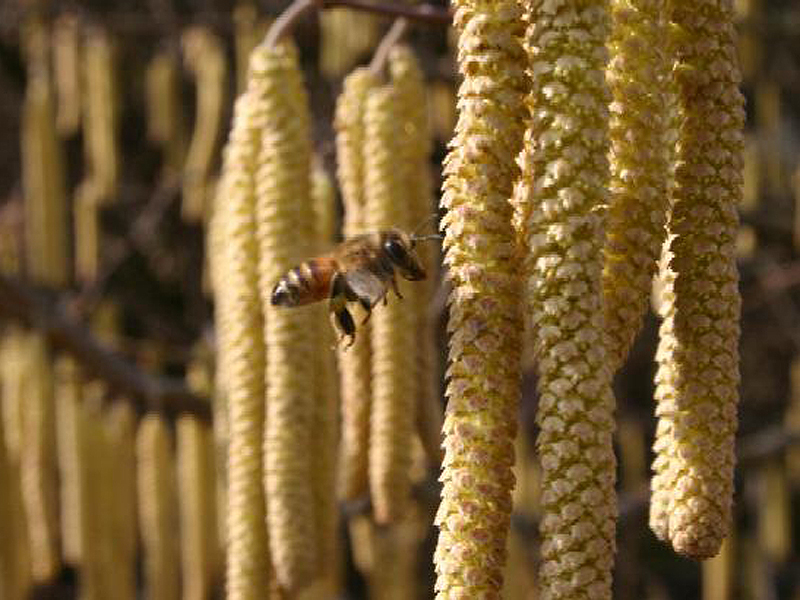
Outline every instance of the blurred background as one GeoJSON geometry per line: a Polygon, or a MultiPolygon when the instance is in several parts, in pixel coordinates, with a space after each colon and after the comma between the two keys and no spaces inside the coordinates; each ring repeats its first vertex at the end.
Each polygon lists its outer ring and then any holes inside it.
{"type": "MultiPolygon", "coordinates": [[[[127,0],[91,1],[1,0],[0,5],[0,429],[0,598],[156,597],[142,591],[144,576],[170,564],[182,582],[163,598],[223,597],[224,424],[214,403],[213,312],[208,281],[205,233],[234,98],[245,82],[247,55],[286,4],[269,0],[127,0]],[[161,407],[157,421],[140,417],[154,407],[161,407]],[[166,543],[157,532],[173,528],[174,540],[166,543]]],[[[650,451],[654,427],[652,385],[658,321],[650,314],[628,362],[617,377],[620,513],[615,598],[800,599],[800,259],[800,5],[786,0],[736,0],[747,117],[744,196],[738,242],[742,290],[741,395],[734,532],[718,557],[702,564],[677,557],[646,528],[650,451]]],[[[431,524],[439,496],[435,472],[416,473],[414,517],[403,534],[403,552],[385,555],[365,503],[343,503],[337,598],[432,598],[435,531],[431,524]]],[[[301,20],[295,28],[311,103],[315,152],[329,178],[335,175],[333,111],[343,78],[354,66],[368,62],[392,18],[346,8],[329,8],[301,20]]],[[[524,379],[515,499],[504,598],[535,598],[538,472],[535,457],[535,377],[528,363],[524,379]]],[[[439,189],[441,164],[455,121],[456,74],[451,28],[437,23],[415,23],[407,35],[427,76],[429,117],[435,143],[432,165],[435,189],[439,189]]],[[[433,309],[444,364],[446,307],[441,292],[433,309]]]]}

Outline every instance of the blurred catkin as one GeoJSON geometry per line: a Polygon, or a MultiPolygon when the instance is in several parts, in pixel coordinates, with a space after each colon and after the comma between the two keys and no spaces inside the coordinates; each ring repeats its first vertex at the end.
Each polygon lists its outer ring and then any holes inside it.
{"type": "Polygon", "coordinates": [[[260,122],[255,119],[255,96],[248,91],[236,100],[232,126],[224,154],[223,170],[218,190],[214,228],[219,227],[220,242],[211,246],[214,255],[211,260],[216,304],[215,312],[218,361],[223,392],[226,396],[228,424],[227,515],[227,595],[230,600],[253,600],[261,598],[269,582],[269,560],[263,480],[262,446],[264,433],[265,353],[263,337],[263,319],[258,292],[258,257],[255,230],[255,163],[260,141],[260,122]]]}
{"type": "Polygon", "coordinates": [[[435,520],[440,530],[435,557],[437,598],[500,598],[512,499],[516,414],[520,390],[520,334],[522,327],[510,199],[519,170],[514,160],[521,147],[524,127],[525,55],[520,39],[524,31],[521,8],[515,1],[458,0],[455,4],[459,70],[464,78],[459,89],[459,119],[445,164],[442,207],[447,211],[443,219],[445,259],[452,287],[448,328],[450,332],[448,401],[443,429],[445,454],[440,479],[443,483],[442,500],[435,520]]]}
{"type": "MultiPolygon", "coordinates": [[[[399,161],[404,173],[404,185],[407,189],[409,214],[407,224],[408,228],[418,228],[430,220],[429,227],[435,228],[430,161],[433,144],[428,119],[427,97],[424,77],[413,51],[408,46],[395,46],[389,54],[389,68],[397,93],[397,102],[401,128],[399,161]]],[[[415,248],[427,272],[427,279],[409,287],[409,313],[415,333],[415,362],[417,407],[416,412],[417,428],[430,464],[438,468],[442,459],[441,436],[443,414],[440,396],[438,353],[429,316],[429,311],[437,280],[436,265],[439,259],[433,243],[425,242],[415,248]]]]}
{"type": "MultiPolygon", "coordinates": [[[[312,307],[314,324],[317,332],[316,341],[317,376],[314,404],[312,414],[312,470],[311,474],[314,498],[317,543],[320,569],[327,574],[329,583],[335,585],[338,553],[340,549],[337,542],[339,519],[338,499],[336,494],[339,428],[338,418],[339,396],[339,386],[334,347],[336,342],[334,332],[328,321],[328,307],[322,304],[312,307]]],[[[314,254],[324,252],[332,247],[336,226],[336,192],[334,183],[318,159],[312,162],[311,185],[312,214],[314,221],[314,254]]],[[[331,588],[327,594],[335,595],[335,591],[331,588]]]]}
{"type": "Polygon", "coordinates": [[[667,185],[669,174],[666,140],[670,114],[664,111],[668,71],[667,28],[664,0],[611,0],[612,27],[609,41],[610,61],[606,72],[613,99],[610,108],[611,171],[609,207],[607,213],[603,287],[606,330],[610,336],[607,354],[613,373],[620,367],[627,355],[648,305],[651,284],[665,235],[665,225],[668,200],[667,185]]]}
{"type": "Polygon", "coordinates": [[[309,323],[311,312],[302,308],[289,310],[271,305],[270,298],[273,287],[288,270],[308,258],[313,228],[313,215],[310,196],[310,139],[308,102],[295,48],[285,43],[272,48],[261,45],[252,54],[248,91],[253,94],[256,121],[262,132],[257,158],[256,185],[256,228],[259,251],[259,284],[262,306],[265,313],[266,379],[267,383],[264,449],[264,470],[270,550],[277,580],[283,591],[294,593],[310,583],[317,570],[313,493],[311,479],[311,425],[315,390],[314,353],[320,351],[312,346],[313,331],[309,323]]]}
{"type": "Polygon", "coordinates": [[[177,52],[173,49],[159,51],[154,55],[146,67],[145,76],[147,138],[161,147],[165,174],[172,175],[179,173],[183,167],[186,142],[185,121],[182,103],[180,73],[181,67],[177,52]]]}
{"type": "Polygon", "coordinates": [[[345,7],[326,9],[320,13],[320,70],[327,78],[332,79],[338,78],[350,69],[379,42],[382,26],[382,19],[375,15],[345,7]]]}
{"type": "MultiPolygon", "coordinates": [[[[346,500],[354,500],[367,493],[369,426],[371,398],[371,362],[370,325],[361,326],[352,347],[345,349],[340,347],[338,355],[340,373],[342,429],[339,468],[339,495],[346,500]]],[[[345,238],[365,232],[364,165],[364,105],[367,92],[378,84],[374,75],[368,68],[358,68],[345,78],[342,91],[337,101],[335,115],[337,162],[337,176],[344,206],[343,230],[345,238]]]]}
{"type": "Polygon", "coordinates": [[[27,597],[30,578],[29,549],[26,522],[22,499],[18,447],[14,448],[10,442],[14,436],[9,432],[13,426],[12,419],[8,418],[7,404],[18,399],[9,396],[14,396],[14,388],[19,388],[20,370],[15,364],[20,361],[18,335],[5,329],[0,336],[0,400],[2,413],[0,420],[0,526],[3,532],[3,542],[0,546],[0,597],[9,600],[22,600],[27,597]]]}
{"type": "Polygon", "coordinates": [[[24,342],[26,357],[24,392],[24,403],[21,408],[22,428],[20,452],[20,469],[23,497],[28,526],[32,574],[35,581],[46,581],[55,576],[60,566],[57,466],[52,361],[43,333],[30,332],[24,342]]]}
{"type": "Polygon", "coordinates": [[[70,356],[59,356],[55,363],[55,399],[57,450],[60,490],[59,499],[62,555],[66,563],[79,566],[82,562],[81,511],[81,483],[85,446],[83,435],[81,404],[82,400],[80,371],[76,362],[70,356]]]}
{"type": "Polygon", "coordinates": [[[160,415],[148,414],[141,419],[137,433],[137,480],[140,533],[143,545],[144,563],[144,587],[148,598],[154,600],[177,600],[180,596],[180,565],[179,538],[176,534],[179,524],[177,509],[176,477],[174,455],[166,421],[160,415]]]}
{"type": "Polygon", "coordinates": [[[213,184],[209,181],[219,141],[224,107],[227,71],[226,60],[221,42],[211,31],[203,27],[198,26],[187,29],[182,35],[182,43],[185,62],[195,78],[196,100],[195,126],[188,149],[182,177],[182,217],[191,222],[200,222],[205,218],[210,206],[209,194],[213,188],[213,184]]]}
{"type": "Polygon", "coordinates": [[[67,207],[62,149],[57,135],[52,85],[43,67],[34,63],[28,66],[28,80],[22,114],[21,132],[22,140],[22,179],[25,207],[25,244],[27,255],[27,273],[30,278],[40,283],[55,286],[63,285],[68,281],[69,263],[67,207]]]}
{"type": "Polygon", "coordinates": [[[109,526],[108,537],[110,549],[109,567],[111,571],[110,576],[114,598],[121,600],[135,600],[137,591],[138,519],[137,508],[136,453],[136,417],[129,402],[122,400],[116,402],[105,412],[103,425],[108,453],[106,463],[109,467],[109,478],[105,483],[109,493],[109,501],[105,509],[109,514],[109,526]]]}
{"type": "MultiPolygon", "coordinates": [[[[410,492],[411,445],[416,408],[414,368],[416,340],[411,328],[414,323],[411,312],[415,309],[404,304],[389,291],[386,297],[389,303],[375,307],[371,320],[372,372],[372,400],[369,441],[369,485],[374,517],[377,523],[386,523],[398,520],[406,508],[410,492]]],[[[394,86],[385,86],[368,91],[364,107],[364,171],[365,223],[370,230],[377,231],[394,227],[407,229],[409,217],[409,195],[396,161],[401,157],[400,128],[403,122],[399,110],[399,96],[394,86]]]]}
{"type": "Polygon", "coordinates": [[[87,167],[87,175],[97,187],[101,203],[113,200],[116,194],[119,175],[119,163],[117,139],[118,104],[119,100],[115,76],[115,49],[108,32],[99,28],[90,28],[87,33],[84,46],[83,79],[85,93],[83,95],[84,104],[83,135],[87,167]]]}
{"type": "Polygon", "coordinates": [[[667,2],[672,21],[671,40],[676,52],[675,74],[681,115],[672,211],[669,221],[671,259],[666,264],[663,316],[657,360],[656,393],[658,423],[654,451],[650,525],[658,537],[669,541],[677,552],[696,558],[715,556],[730,525],[733,484],[734,446],[739,375],[738,352],[740,300],[735,255],[735,237],[738,224],[736,208],[741,196],[743,152],[742,129],[744,117],[742,96],[738,89],[739,77],[730,2],[692,2],[675,0],[667,2]]]}
{"type": "Polygon", "coordinates": [[[540,396],[537,417],[540,430],[537,446],[542,467],[540,532],[542,540],[539,579],[542,598],[610,598],[615,546],[616,497],[614,489],[616,464],[613,448],[614,404],[604,331],[602,281],[604,232],[603,209],[608,200],[609,96],[605,75],[610,18],[608,5],[585,0],[567,0],[553,3],[525,1],[528,24],[525,43],[532,87],[528,100],[529,123],[519,161],[523,173],[515,192],[515,218],[524,252],[523,268],[529,324],[538,368],[540,396]]]}
{"type": "Polygon", "coordinates": [[[178,418],[176,425],[177,474],[178,478],[182,571],[182,597],[186,600],[205,600],[211,597],[215,574],[215,555],[218,547],[217,536],[213,450],[211,429],[193,416],[186,415],[178,418]]]}
{"type": "Polygon", "coordinates": [[[73,14],[62,14],[54,23],[52,38],[53,66],[53,75],[57,102],[56,121],[58,132],[63,136],[71,136],[77,133],[80,126],[81,112],[81,94],[82,90],[80,64],[80,28],[78,18],[73,14]]]}

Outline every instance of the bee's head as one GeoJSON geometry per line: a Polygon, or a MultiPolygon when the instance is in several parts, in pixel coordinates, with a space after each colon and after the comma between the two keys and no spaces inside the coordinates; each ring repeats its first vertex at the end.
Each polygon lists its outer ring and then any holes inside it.
{"type": "Polygon", "coordinates": [[[426,272],[419,258],[414,250],[416,240],[404,232],[397,230],[391,230],[384,233],[382,244],[382,248],[386,255],[404,278],[413,281],[422,280],[426,278],[426,272]]]}
{"type": "Polygon", "coordinates": [[[290,285],[286,278],[282,278],[274,287],[271,296],[271,304],[274,306],[295,306],[298,300],[297,295],[297,290],[290,285]]]}

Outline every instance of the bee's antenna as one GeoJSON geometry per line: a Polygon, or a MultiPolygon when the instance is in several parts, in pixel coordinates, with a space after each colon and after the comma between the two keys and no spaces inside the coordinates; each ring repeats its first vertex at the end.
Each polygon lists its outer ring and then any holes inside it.
{"type": "Polygon", "coordinates": [[[429,235],[421,236],[411,235],[410,237],[412,244],[416,244],[416,242],[423,241],[436,240],[440,240],[444,237],[440,234],[433,234],[429,235]]]}
{"type": "Polygon", "coordinates": [[[413,239],[421,240],[423,238],[417,237],[417,234],[429,224],[435,220],[438,216],[438,213],[435,212],[421,222],[413,231],[410,236],[413,239]]]}

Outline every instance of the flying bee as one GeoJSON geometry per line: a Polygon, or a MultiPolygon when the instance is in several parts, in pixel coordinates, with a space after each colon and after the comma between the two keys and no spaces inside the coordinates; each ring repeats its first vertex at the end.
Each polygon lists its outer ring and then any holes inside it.
{"type": "Polygon", "coordinates": [[[418,241],[437,238],[441,236],[414,236],[397,229],[390,229],[354,236],[344,241],[329,253],[309,260],[289,270],[276,284],[271,294],[271,304],[277,306],[296,307],[328,299],[330,312],[334,315],[336,327],[350,339],[348,347],[355,341],[356,326],[347,305],[351,302],[358,302],[367,314],[362,323],[366,323],[371,315],[371,311],[380,301],[387,302],[387,294],[390,286],[398,298],[402,298],[397,285],[396,272],[407,280],[418,281],[426,278],[426,272],[414,249],[418,241]]]}

